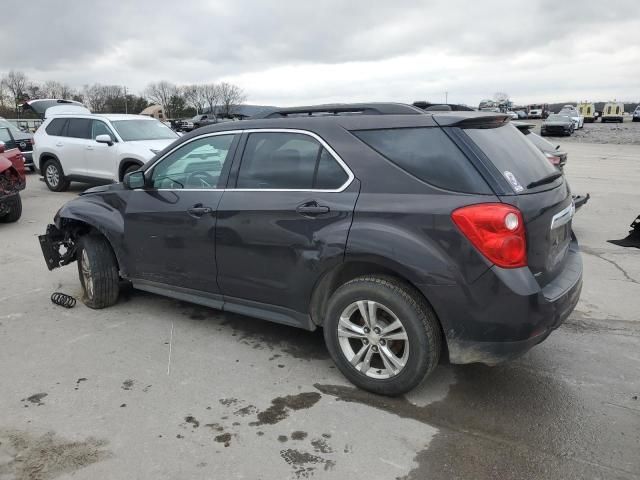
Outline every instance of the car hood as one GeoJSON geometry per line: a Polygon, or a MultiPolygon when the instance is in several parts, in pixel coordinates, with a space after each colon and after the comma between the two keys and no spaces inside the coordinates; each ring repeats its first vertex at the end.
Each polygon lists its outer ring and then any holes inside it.
{"type": "Polygon", "coordinates": [[[33,139],[33,134],[25,132],[17,132],[13,131],[12,133],[16,141],[33,139]]]}

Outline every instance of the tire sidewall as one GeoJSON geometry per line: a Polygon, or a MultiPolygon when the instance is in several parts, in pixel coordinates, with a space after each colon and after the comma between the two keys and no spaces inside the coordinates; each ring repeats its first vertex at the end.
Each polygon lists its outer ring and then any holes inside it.
{"type": "Polygon", "coordinates": [[[50,190],[55,192],[59,192],[65,189],[66,179],[65,179],[63,170],[59,162],[55,160],[47,160],[43,167],[43,175],[45,183],[50,190]],[[50,166],[54,166],[58,171],[59,177],[59,181],[57,186],[53,187],[49,182],[47,176],[47,171],[50,166]]]}
{"type": "Polygon", "coordinates": [[[338,289],[330,299],[323,326],[325,339],[328,349],[338,368],[351,382],[360,387],[378,393],[392,395],[403,393],[412,388],[420,382],[429,368],[429,342],[418,311],[400,295],[383,285],[372,281],[361,281],[346,284],[338,289]],[[355,369],[345,357],[340,346],[337,333],[338,323],[341,314],[346,307],[358,300],[369,300],[378,302],[393,312],[400,320],[408,335],[409,349],[409,355],[406,364],[400,374],[388,379],[376,379],[368,377],[355,369]]]}

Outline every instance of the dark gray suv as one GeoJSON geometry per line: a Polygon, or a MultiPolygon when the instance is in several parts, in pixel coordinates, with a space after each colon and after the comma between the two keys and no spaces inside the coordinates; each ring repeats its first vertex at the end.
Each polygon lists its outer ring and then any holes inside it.
{"type": "Polygon", "coordinates": [[[134,288],[310,330],[322,326],[328,349],[342,373],[357,386],[381,394],[396,395],[412,389],[435,368],[441,356],[454,363],[480,362],[491,365],[516,357],[542,341],[568,317],[578,301],[582,283],[582,264],[577,242],[571,228],[574,206],[565,178],[503,115],[472,112],[441,112],[434,116],[409,105],[373,104],[275,110],[261,119],[205,127],[182,137],[121,184],[92,188],[62,207],[40,242],[49,269],[76,261],[88,307],[102,308],[116,303],[121,280],[130,281],[134,288]]]}

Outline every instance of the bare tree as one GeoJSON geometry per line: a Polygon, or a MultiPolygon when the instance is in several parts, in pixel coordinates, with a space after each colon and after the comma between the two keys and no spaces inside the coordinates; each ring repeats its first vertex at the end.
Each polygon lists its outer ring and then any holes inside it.
{"type": "Polygon", "coordinates": [[[500,103],[505,102],[509,100],[509,94],[504,92],[498,92],[494,93],[494,100],[500,103]]]}
{"type": "Polygon", "coordinates": [[[213,115],[215,119],[217,116],[218,104],[219,106],[221,98],[220,91],[220,86],[216,84],[206,84],[201,86],[202,94],[206,104],[209,108],[209,113],[213,115]]]}
{"type": "Polygon", "coordinates": [[[144,95],[152,102],[161,106],[167,118],[171,118],[171,101],[172,97],[179,96],[179,90],[175,84],[165,81],[161,81],[156,83],[150,83],[145,90],[144,95]]]}
{"type": "Polygon", "coordinates": [[[207,100],[204,93],[204,86],[195,84],[193,85],[187,85],[180,88],[183,96],[187,105],[192,107],[195,109],[196,115],[203,111],[207,103],[207,100]]]}
{"type": "Polygon", "coordinates": [[[28,80],[26,76],[23,72],[11,70],[2,80],[2,82],[10,94],[11,99],[13,100],[13,105],[17,112],[18,105],[22,100],[26,91],[28,80]]]}
{"type": "Polygon", "coordinates": [[[44,83],[41,88],[41,91],[43,98],[68,99],[72,97],[75,93],[73,89],[69,85],[53,80],[49,80],[44,83]]]}
{"type": "Polygon", "coordinates": [[[219,85],[220,97],[220,104],[221,102],[223,116],[227,117],[231,117],[237,106],[244,102],[246,100],[246,96],[243,90],[238,86],[224,82],[219,85]]]}

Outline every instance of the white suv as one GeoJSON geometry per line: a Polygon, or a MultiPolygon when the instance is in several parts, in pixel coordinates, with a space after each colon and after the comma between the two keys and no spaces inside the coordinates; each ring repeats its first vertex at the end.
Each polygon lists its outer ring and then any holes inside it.
{"type": "Polygon", "coordinates": [[[125,115],[71,114],[58,114],[47,118],[34,135],[34,163],[51,191],[65,191],[72,180],[93,183],[106,183],[122,181],[125,174],[136,170],[179,137],[175,132],[157,120],[149,117],[137,115],[125,115]]]}

